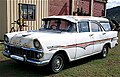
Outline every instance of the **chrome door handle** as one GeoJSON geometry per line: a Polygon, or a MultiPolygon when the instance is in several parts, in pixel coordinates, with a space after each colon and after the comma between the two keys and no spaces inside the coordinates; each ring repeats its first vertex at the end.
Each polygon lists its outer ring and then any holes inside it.
{"type": "Polygon", "coordinates": [[[107,33],[102,33],[102,35],[105,35],[107,33]]]}
{"type": "Polygon", "coordinates": [[[94,35],[95,34],[91,34],[89,35],[90,37],[94,35]]]}

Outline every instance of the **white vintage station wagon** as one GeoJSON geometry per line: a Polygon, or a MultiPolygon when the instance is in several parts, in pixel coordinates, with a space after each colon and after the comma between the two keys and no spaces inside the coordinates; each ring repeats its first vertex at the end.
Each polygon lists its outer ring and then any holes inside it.
{"type": "Polygon", "coordinates": [[[43,66],[44,65],[48,65],[52,72],[56,73],[60,72],[63,68],[66,62],[68,62],[76,60],[93,55],[97,54],[101,55],[99,57],[105,58],[107,56],[108,52],[108,48],[110,48],[115,47],[118,43],[117,31],[112,31],[108,19],[99,17],[83,16],[49,16],[51,17],[44,18],[42,19],[44,23],[40,29],[38,30],[31,31],[27,31],[8,33],[4,35],[5,50],[3,51],[3,55],[10,58],[15,60],[18,61],[29,63],[31,64],[43,66]]]}

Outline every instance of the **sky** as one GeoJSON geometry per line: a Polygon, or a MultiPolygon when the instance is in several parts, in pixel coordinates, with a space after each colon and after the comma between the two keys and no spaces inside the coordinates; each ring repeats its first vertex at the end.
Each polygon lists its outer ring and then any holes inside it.
{"type": "Polygon", "coordinates": [[[107,9],[118,6],[120,6],[120,0],[108,0],[108,2],[106,6],[107,9]]]}

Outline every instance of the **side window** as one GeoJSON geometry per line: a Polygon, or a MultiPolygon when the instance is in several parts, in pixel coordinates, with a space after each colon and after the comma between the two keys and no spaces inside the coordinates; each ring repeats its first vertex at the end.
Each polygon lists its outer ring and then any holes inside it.
{"type": "Polygon", "coordinates": [[[97,23],[91,22],[91,28],[92,32],[100,32],[101,30],[101,29],[98,25],[97,23]]]}
{"type": "Polygon", "coordinates": [[[107,22],[101,22],[100,24],[102,25],[105,31],[111,31],[111,27],[109,23],[107,22]]]}
{"type": "Polygon", "coordinates": [[[77,32],[77,28],[75,24],[69,24],[67,28],[67,31],[70,32],[77,32]]]}
{"type": "Polygon", "coordinates": [[[90,31],[89,28],[89,23],[86,21],[82,22],[79,22],[78,26],[79,30],[79,32],[89,32],[90,31]]]}

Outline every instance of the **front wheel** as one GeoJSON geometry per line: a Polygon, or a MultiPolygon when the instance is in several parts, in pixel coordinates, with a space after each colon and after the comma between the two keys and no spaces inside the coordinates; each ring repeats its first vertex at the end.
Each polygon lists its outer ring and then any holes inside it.
{"type": "Polygon", "coordinates": [[[103,47],[101,54],[100,52],[100,57],[103,58],[107,57],[108,53],[108,46],[106,45],[104,46],[103,47]]]}
{"type": "Polygon", "coordinates": [[[58,73],[63,69],[64,65],[64,58],[62,54],[58,54],[54,56],[51,61],[50,66],[52,72],[54,73],[58,73]]]}

